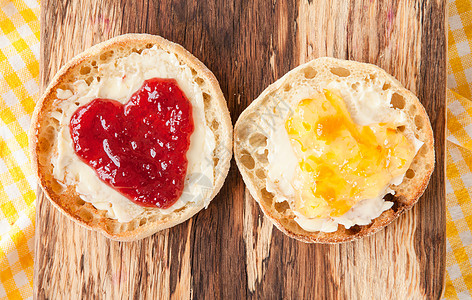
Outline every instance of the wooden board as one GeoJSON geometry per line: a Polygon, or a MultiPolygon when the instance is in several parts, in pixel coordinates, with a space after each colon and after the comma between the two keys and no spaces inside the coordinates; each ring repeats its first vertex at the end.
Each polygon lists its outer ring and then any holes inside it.
{"type": "Polygon", "coordinates": [[[425,106],[432,122],[436,141],[436,168],[428,188],[418,205],[380,233],[362,240],[341,245],[307,245],[285,237],[263,215],[245,188],[234,161],[224,187],[209,207],[187,222],[138,242],[128,243],[112,242],[100,235],[77,226],[55,210],[39,191],[38,195],[36,224],[34,294],[39,299],[135,298],[140,299],[232,299],[255,298],[269,299],[296,298],[338,299],[343,298],[376,299],[439,298],[444,287],[445,253],[445,198],[444,177],[446,58],[446,1],[350,0],[328,1],[240,1],[236,0],[220,1],[118,1],[74,0],[66,2],[43,0],[41,16],[41,81],[43,89],[58,68],[74,55],[94,44],[122,33],[143,32],[160,35],[182,45],[205,63],[215,74],[227,99],[234,123],[239,115],[264,88],[294,67],[313,58],[325,55],[374,63],[390,72],[417,95],[425,106]]]}

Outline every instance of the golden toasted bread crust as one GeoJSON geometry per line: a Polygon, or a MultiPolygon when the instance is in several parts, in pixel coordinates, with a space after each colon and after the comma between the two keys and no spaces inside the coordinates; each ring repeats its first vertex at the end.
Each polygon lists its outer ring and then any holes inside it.
{"type": "Polygon", "coordinates": [[[145,34],[126,34],[111,39],[94,46],[76,56],[59,70],[45,90],[34,111],[29,137],[32,164],[39,183],[47,197],[57,209],[79,224],[89,229],[95,230],[114,240],[125,241],[132,241],[144,238],[158,231],[174,226],[187,220],[203,208],[205,204],[216,196],[223,184],[229,169],[232,152],[232,125],[226,102],[217,80],[211,71],[201,62],[181,46],[158,36],[145,34]],[[47,125],[51,122],[49,114],[54,108],[54,103],[57,99],[56,92],[58,88],[63,88],[85,76],[83,70],[84,65],[91,70],[88,76],[97,76],[93,72],[96,65],[110,60],[128,55],[133,52],[138,52],[154,46],[176,55],[179,61],[189,66],[205,92],[207,97],[205,101],[205,117],[207,125],[211,128],[215,136],[216,144],[214,154],[215,173],[211,196],[199,205],[186,206],[164,217],[156,216],[154,208],[145,208],[145,214],[138,219],[127,223],[122,223],[107,217],[105,212],[98,210],[89,203],[84,202],[76,192],[74,186],[68,186],[64,189],[52,175],[51,155],[53,155],[55,142],[58,134],[47,125]]]}
{"type": "Polygon", "coordinates": [[[375,65],[324,57],[313,60],[292,70],[264,90],[260,96],[252,102],[240,116],[235,125],[234,132],[234,149],[235,159],[244,181],[253,197],[259,204],[263,212],[282,232],[291,237],[306,243],[337,243],[349,241],[370,235],[378,231],[390,223],[416,203],[426,188],[434,168],[435,159],[433,134],[428,116],[424,108],[414,94],[402,86],[397,80],[375,65]],[[325,84],[335,80],[345,80],[354,82],[363,81],[368,81],[375,84],[382,84],[383,89],[392,89],[396,96],[397,103],[392,104],[406,113],[408,120],[408,126],[418,139],[424,143],[413,161],[402,184],[390,187],[395,191],[395,196],[387,200],[395,202],[393,207],[385,211],[369,225],[361,226],[356,225],[348,229],[339,224],[337,232],[328,233],[322,232],[310,232],[303,229],[295,221],[293,212],[287,205],[282,206],[275,201],[274,194],[267,191],[266,184],[268,160],[267,155],[270,150],[267,146],[268,131],[261,117],[270,105],[288,99],[291,92],[301,82],[308,83],[319,89],[325,84]]]}

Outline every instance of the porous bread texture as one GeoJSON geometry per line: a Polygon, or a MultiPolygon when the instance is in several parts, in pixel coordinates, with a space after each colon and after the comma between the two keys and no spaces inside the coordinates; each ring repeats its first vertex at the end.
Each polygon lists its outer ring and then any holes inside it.
{"type": "MultiPolygon", "coordinates": [[[[291,237],[306,243],[337,243],[349,241],[373,234],[390,223],[416,203],[426,188],[434,168],[435,159],[433,133],[427,113],[415,95],[403,87],[400,82],[375,65],[332,58],[322,57],[311,61],[292,70],[264,90],[239,117],[234,128],[234,149],[235,159],[244,181],[253,197],[259,204],[264,213],[282,232],[291,237]],[[275,112],[277,107],[283,107],[282,101],[294,101],[294,97],[290,97],[301,84],[307,83],[321,91],[330,81],[347,81],[353,89],[357,89],[360,82],[377,85],[384,90],[391,90],[393,94],[391,102],[392,106],[405,112],[408,120],[407,125],[397,128],[409,132],[425,144],[419,150],[400,185],[391,187],[395,192],[394,196],[388,194],[384,200],[395,202],[392,208],[385,211],[368,225],[362,226],[356,225],[347,230],[343,225],[339,225],[337,231],[331,233],[321,232],[311,232],[303,230],[294,219],[295,215],[287,201],[281,202],[276,202],[272,193],[266,189],[266,180],[268,172],[268,154],[270,150],[267,141],[270,137],[268,128],[271,124],[270,113],[275,112]]],[[[292,107],[298,103],[287,103],[292,107]]]]}
{"type": "Polygon", "coordinates": [[[96,45],[75,57],[62,67],[51,81],[36,106],[29,135],[32,158],[32,164],[44,193],[56,208],[82,226],[97,231],[114,240],[125,241],[132,241],[141,239],[162,230],[184,222],[199,211],[214,198],[221,188],[228,172],[232,155],[232,125],[226,102],[217,80],[211,71],[201,62],[181,46],[158,36],[145,34],[125,34],[96,45]],[[51,158],[56,148],[57,138],[59,127],[58,121],[50,117],[50,113],[58,110],[57,104],[61,101],[56,94],[57,89],[68,90],[74,93],[73,83],[78,80],[83,79],[90,85],[94,78],[99,79],[98,69],[100,65],[128,55],[134,52],[140,53],[144,50],[153,46],[176,55],[181,64],[191,68],[194,81],[199,85],[203,92],[205,119],[215,138],[215,149],[213,153],[214,173],[213,190],[209,198],[196,205],[187,205],[167,215],[161,214],[157,208],[146,207],[144,212],[138,218],[126,223],[121,223],[106,216],[106,211],[98,210],[91,204],[83,201],[76,192],[75,185],[63,187],[52,175],[53,169],[51,158]]]}

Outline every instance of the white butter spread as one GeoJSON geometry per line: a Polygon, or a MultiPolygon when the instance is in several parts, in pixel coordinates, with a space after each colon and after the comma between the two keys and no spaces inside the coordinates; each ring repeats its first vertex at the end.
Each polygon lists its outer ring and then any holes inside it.
{"type": "MultiPolygon", "coordinates": [[[[353,121],[359,125],[364,126],[375,123],[390,122],[398,126],[407,125],[407,117],[403,111],[393,108],[390,102],[394,91],[384,90],[380,87],[360,83],[356,92],[345,82],[333,81],[324,85],[326,89],[339,92],[345,102],[353,121]]],[[[298,165],[298,161],[292,148],[285,126],[285,122],[291,110],[279,110],[279,118],[274,118],[275,122],[274,126],[270,126],[267,145],[269,152],[268,157],[269,167],[266,182],[266,190],[275,194],[275,201],[280,202],[286,201],[290,203],[296,192],[297,181],[296,176],[296,169],[298,165]]],[[[391,180],[387,187],[376,198],[363,200],[357,203],[347,212],[339,217],[310,219],[295,211],[295,221],[305,230],[312,232],[318,231],[327,232],[333,232],[337,230],[339,224],[349,228],[355,225],[365,225],[370,224],[372,220],[378,217],[385,211],[392,207],[393,202],[383,200],[385,194],[395,194],[388,186],[402,184],[405,174],[391,180]]],[[[309,85],[303,85],[286,101],[292,104],[292,109],[303,99],[310,98],[320,91],[309,85]]],[[[412,131],[407,127],[404,134],[415,147],[415,155],[424,144],[414,136],[412,131]]]]}
{"type": "Polygon", "coordinates": [[[210,128],[206,125],[202,91],[199,85],[194,81],[190,67],[180,63],[175,54],[154,47],[145,50],[140,54],[134,53],[106,64],[100,65],[99,70],[100,82],[95,78],[88,87],[84,80],[79,80],[74,83],[74,91],[58,89],[57,94],[58,100],[57,108],[62,110],[62,114],[58,111],[52,112],[51,116],[59,121],[60,129],[55,153],[52,158],[53,176],[64,185],[76,185],[76,191],[84,201],[88,202],[98,209],[107,211],[107,216],[122,222],[128,222],[137,217],[145,211],[144,207],[137,205],[99,179],[94,170],[80,159],[74,151],[69,128],[70,120],[77,108],[87,104],[96,98],[105,98],[117,100],[124,105],[146,80],[153,78],[172,78],[176,80],[179,86],[191,103],[194,123],[194,131],[191,136],[189,149],[186,155],[188,160],[187,173],[183,192],[180,198],[170,208],[158,210],[163,214],[168,214],[186,205],[200,205],[212,192],[214,176],[213,169],[213,152],[215,148],[215,138],[210,128]]]}

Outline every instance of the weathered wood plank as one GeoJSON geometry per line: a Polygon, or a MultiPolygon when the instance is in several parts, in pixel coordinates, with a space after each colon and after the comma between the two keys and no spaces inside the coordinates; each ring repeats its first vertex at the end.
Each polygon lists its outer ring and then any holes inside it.
{"type": "Polygon", "coordinates": [[[339,245],[306,245],[285,237],[263,215],[246,190],[234,162],[222,190],[209,207],[187,222],[138,242],[128,243],[112,242],[98,234],[85,230],[58,213],[39,191],[37,205],[34,288],[36,299],[85,298],[158,298],[162,299],[209,298],[401,298],[438,298],[442,292],[445,264],[444,141],[445,111],[446,46],[445,1],[369,1],[301,1],[152,1],[57,1],[46,0],[42,3],[41,22],[41,81],[43,89],[60,66],[73,56],[91,45],[122,33],[133,32],[146,32],[159,35],[181,44],[206,64],[216,75],[224,92],[234,122],[242,111],[265,87],[299,64],[316,57],[325,55],[374,63],[385,69],[418,95],[427,110],[432,122],[436,141],[437,166],[429,187],[417,206],[383,231],[360,241],[339,245]]]}

